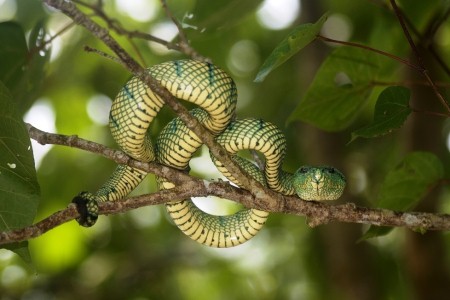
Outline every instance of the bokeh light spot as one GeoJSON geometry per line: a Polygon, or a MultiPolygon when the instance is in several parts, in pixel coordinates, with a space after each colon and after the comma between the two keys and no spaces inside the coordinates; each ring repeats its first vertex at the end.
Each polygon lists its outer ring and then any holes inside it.
{"type": "Polygon", "coordinates": [[[290,27],[299,15],[301,8],[299,0],[265,0],[260,7],[257,12],[257,18],[260,24],[264,27],[269,29],[278,30],[284,29],[290,27]]]}
{"type": "MultiPolygon", "coordinates": [[[[55,113],[54,109],[52,105],[48,99],[43,98],[36,101],[34,104],[24,116],[24,121],[36,127],[41,130],[54,133],[56,132],[55,119],[55,113]]],[[[33,140],[32,139],[32,144],[35,163],[36,168],[38,168],[43,158],[46,154],[51,148],[51,145],[42,145],[33,140]]]]}
{"type": "Polygon", "coordinates": [[[112,101],[110,98],[105,95],[101,94],[97,94],[90,98],[87,104],[87,112],[90,119],[95,123],[102,125],[107,125],[109,122],[109,112],[111,107],[112,101]]]}
{"type": "Polygon", "coordinates": [[[17,5],[15,0],[0,0],[0,21],[8,21],[14,18],[15,15],[17,10],[17,5]]]}
{"type": "Polygon", "coordinates": [[[328,17],[321,30],[321,34],[327,37],[343,41],[348,41],[352,34],[353,30],[352,24],[348,17],[344,15],[338,14],[333,14],[328,17]]]}
{"type": "MultiPolygon", "coordinates": [[[[152,25],[150,32],[151,35],[169,42],[173,40],[178,34],[178,30],[176,26],[171,22],[163,22],[152,25]]],[[[156,54],[165,55],[169,54],[174,50],[169,50],[166,46],[153,42],[149,42],[149,46],[156,54]]]]}
{"type": "Polygon", "coordinates": [[[131,1],[123,0],[116,0],[117,9],[137,21],[145,22],[150,21],[156,16],[160,6],[158,2],[154,0],[135,0],[131,1]]]}

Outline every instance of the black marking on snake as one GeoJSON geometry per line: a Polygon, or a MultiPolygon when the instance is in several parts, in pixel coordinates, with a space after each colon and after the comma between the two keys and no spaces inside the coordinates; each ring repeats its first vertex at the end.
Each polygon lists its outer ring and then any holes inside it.
{"type": "Polygon", "coordinates": [[[213,65],[211,63],[207,63],[208,68],[209,80],[209,84],[212,85],[214,84],[214,80],[215,80],[214,76],[214,72],[213,65]]]}
{"type": "Polygon", "coordinates": [[[177,77],[180,77],[182,74],[182,70],[181,65],[179,61],[174,61],[174,64],[176,72],[177,77]]]}
{"type": "Polygon", "coordinates": [[[128,97],[134,100],[136,100],[133,94],[128,88],[125,84],[125,86],[123,88],[125,92],[128,97]]]}
{"type": "Polygon", "coordinates": [[[114,127],[119,128],[119,124],[116,119],[112,116],[112,111],[110,111],[109,116],[110,121],[113,123],[114,127]]]}

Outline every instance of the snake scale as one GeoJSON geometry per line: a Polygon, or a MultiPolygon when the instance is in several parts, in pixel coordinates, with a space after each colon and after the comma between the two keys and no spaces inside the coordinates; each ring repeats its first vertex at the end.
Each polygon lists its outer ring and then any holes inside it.
{"type": "MultiPolygon", "coordinates": [[[[286,149],[285,135],[274,125],[261,119],[248,119],[234,120],[237,98],[237,91],[233,80],[222,70],[210,63],[191,60],[178,60],[155,65],[148,69],[149,74],[153,77],[174,96],[197,105],[191,112],[210,132],[216,136],[216,141],[226,149],[237,163],[251,176],[267,187],[285,195],[297,195],[304,200],[334,200],[340,197],[345,187],[345,179],[341,172],[332,167],[322,166],[317,167],[303,166],[293,174],[285,172],[281,169],[286,149]],[[237,155],[240,150],[257,150],[265,157],[265,167],[262,171],[251,162],[237,155]]],[[[176,118],[169,122],[160,133],[154,147],[148,133],[148,128],[164,104],[164,101],[138,78],[133,76],[122,88],[113,102],[110,113],[109,124],[112,136],[122,150],[134,159],[145,162],[155,161],[168,166],[187,171],[190,159],[202,144],[201,139],[188,129],[180,119],[176,118]]],[[[257,234],[264,224],[269,214],[264,211],[253,209],[244,209],[232,215],[220,216],[210,215],[197,208],[190,199],[168,202],[166,208],[174,223],[190,238],[202,244],[214,247],[231,247],[244,243],[257,234]]],[[[123,199],[145,178],[146,172],[123,165],[119,165],[110,177],[96,193],[82,192],[73,199],[80,213],[79,223],[84,226],[92,226],[97,218],[99,201],[113,201],[123,199]]],[[[239,187],[239,183],[219,160],[212,156],[212,160],[220,172],[239,187]]],[[[158,178],[158,186],[162,189],[170,189],[175,185],[162,178],[158,178]]]]}

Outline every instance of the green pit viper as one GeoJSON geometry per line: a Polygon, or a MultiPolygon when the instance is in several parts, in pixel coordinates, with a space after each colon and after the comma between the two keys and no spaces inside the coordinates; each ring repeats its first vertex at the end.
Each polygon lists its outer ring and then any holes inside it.
{"type": "MultiPolygon", "coordinates": [[[[293,175],[282,170],[282,164],[286,150],[285,136],[275,125],[260,119],[250,119],[233,120],[237,101],[237,91],[233,80],[222,70],[210,63],[191,60],[177,60],[156,65],[148,69],[149,74],[154,78],[175,97],[195,104],[199,107],[190,112],[216,137],[216,141],[226,149],[243,169],[266,187],[285,195],[297,195],[304,200],[334,200],[340,197],[345,187],[345,177],[336,168],[325,166],[302,166],[293,175]],[[263,171],[247,160],[237,155],[240,150],[257,150],[265,157],[265,166],[263,171]]],[[[134,159],[144,162],[156,161],[162,164],[181,170],[187,170],[189,162],[202,143],[201,139],[185,126],[178,117],[170,121],[160,133],[154,147],[148,134],[148,128],[164,104],[164,101],[137,77],[133,77],[122,88],[113,102],[109,118],[109,125],[113,138],[123,151],[134,159]]],[[[214,247],[232,247],[243,243],[254,237],[264,224],[268,216],[268,212],[255,209],[244,209],[234,214],[225,216],[216,216],[205,213],[195,206],[191,200],[181,200],[167,203],[166,207],[169,214],[177,226],[192,239],[202,244],[214,247]]],[[[82,192],[73,199],[81,216],[77,220],[82,226],[91,226],[96,222],[98,213],[97,202],[120,200],[127,196],[146,176],[146,172],[123,165],[119,165],[111,176],[96,193],[82,192]]],[[[237,181],[220,161],[212,157],[213,162],[224,176],[239,186],[237,181]]],[[[161,189],[169,189],[175,185],[159,177],[158,184],[161,189]]]]}

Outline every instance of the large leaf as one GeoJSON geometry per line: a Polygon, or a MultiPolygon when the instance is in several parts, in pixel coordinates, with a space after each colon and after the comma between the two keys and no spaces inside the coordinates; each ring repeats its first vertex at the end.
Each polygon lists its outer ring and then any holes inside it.
{"type": "Polygon", "coordinates": [[[0,65],[0,80],[9,88],[14,85],[14,83],[19,81],[24,72],[23,67],[26,63],[28,52],[28,48],[26,43],[25,34],[19,24],[12,22],[4,22],[0,24],[0,55],[2,62],[0,65]]]}
{"type": "MultiPolygon", "coordinates": [[[[382,208],[399,211],[406,211],[414,207],[438,181],[442,179],[444,174],[444,169],[442,164],[438,157],[431,153],[427,152],[413,152],[405,157],[403,161],[388,173],[383,183],[379,194],[377,207],[382,208]]],[[[368,231],[364,234],[363,239],[374,237],[386,234],[391,230],[391,228],[371,226],[368,231]]]]}
{"type": "Polygon", "coordinates": [[[371,83],[376,77],[380,69],[378,61],[378,56],[372,52],[363,49],[351,47],[341,47],[334,50],[324,62],[318,71],[311,85],[307,91],[304,97],[288,119],[288,122],[297,121],[302,121],[310,123],[325,130],[332,131],[342,130],[348,126],[365,103],[372,89],[371,83]]]}
{"type": "Polygon", "coordinates": [[[327,14],[325,14],[315,23],[301,24],[288,34],[286,38],[282,40],[265,61],[259,71],[254,81],[257,82],[262,82],[269,73],[282,64],[295,54],[313,41],[315,40],[327,18],[327,14]]]}
{"type": "Polygon", "coordinates": [[[371,124],[352,133],[352,141],[358,137],[363,137],[367,138],[379,136],[387,134],[400,127],[405,121],[408,116],[411,112],[409,105],[410,95],[409,89],[398,86],[391,86],[382,91],[378,98],[375,108],[374,119],[371,124]]]}
{"type": "Polygon", "coordinates": [[[48,46],[44,46],[45,31],[43,22],[39,22],[30,33],[29,39],[30,51],[27,45],[24,32],[22,28],[19,24],[12,22],[4,22],[0,24],[0,55],[2,63],[0,65],[0,79],[12,93],[18,113],[22,115],[27,111],[36,98],[44,77],[43,73],[50,56],[50,50],[48,46]]]}
{"type": "MultiPolygon", "coordinates": [[[[39,199],[40,191],[37,179],[30,139],[25,126],[15,109],[11,94],[0,80],[0,231],[7,231],[24,227],[32,224],[35,217],[39,199]]],[[[14,251],[27,260],[26,256],[28,252],[26,243],[8,245],[6,248],[14,251]]]]}

